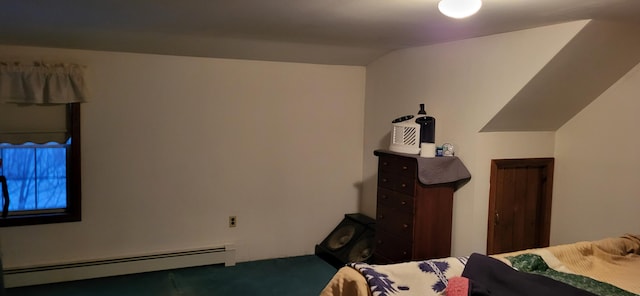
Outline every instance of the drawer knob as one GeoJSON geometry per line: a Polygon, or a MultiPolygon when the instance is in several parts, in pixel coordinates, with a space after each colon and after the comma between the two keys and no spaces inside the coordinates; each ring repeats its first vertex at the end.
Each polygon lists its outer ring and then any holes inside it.
{"type": "Polygon", "coordinates": [[[405,224],[402,225],[403,228],[406,229],[410,226],[409,225],[405,223],[405,224]]]}
{"type": "Polygon", "coordinates": [[[387,163],[386,161],[382,163],[383,166],[387,166],[388,165],[388,161],[387,163]]]}
{"type": "Polygon", "coordinates": [[[406,166],[402,166],[402,170],[406,170],[409,168],[406,166]]]}
{"type": "Polygon", "coordinates": [[[406,201],[402,201],[401,204],[401,205],[405,205],[408,203],[406,201]]]}
{"type": "Polygon", "coordinates": [[[389,197],[385,194],[382,194],[381,197],[382,199],[386,199],[389,197]]]}
{"type": "Polygon", "coordinates": [[[386,178],[382,178],[381,182],[382,181],[384,183],[386,183],[388,180],[386,178]]]}
{"type": "Polygon", "coordinates": [[[402,183],[401,186],[402,188],[406,188],[408,186],[404,183],[402,183]]]}
{"type": "Polygon", "coordinates": [[[402,253],[403,255],[407,255],[409,253],[407,251],[403,251],[402,253]]]}

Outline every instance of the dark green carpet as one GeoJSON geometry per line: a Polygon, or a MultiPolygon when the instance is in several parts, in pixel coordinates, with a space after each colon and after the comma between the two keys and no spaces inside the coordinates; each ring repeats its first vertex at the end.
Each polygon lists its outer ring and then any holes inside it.
{"type": "Polygon", "coordinates": [[[239,263],[235,266],[227,267],[220,265],[205,266],[111,277],[86,280],[7,289],[7,296],[139,296],[196,296],[253,295],[289,295],[293,296],[318,295],[330,279],[336,273],[336,269],[321,259],[313,255],[239,263]]]}

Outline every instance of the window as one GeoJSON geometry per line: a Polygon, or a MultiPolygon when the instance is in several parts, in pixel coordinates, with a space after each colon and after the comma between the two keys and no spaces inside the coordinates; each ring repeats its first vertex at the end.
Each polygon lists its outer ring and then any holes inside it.
{"type": "MultiPolygon", "coordinates": [[[[13,127],[7,128],[8,123],[0,121],[0,157],[1,161],[0,174],[5,177],[9,196],[9,202],[6,217],[0,219],[0,226],[13,226],[65,222],[80,221],[81,217],[80,164],[80,107],[78,102],[58,106],[63,112],[50,117],[57,117],[63,127],[51,128],[54,124],[48,124],[44,127],[20,129],[14,125],[20,120],[12,120],[13,127]]],[[[28,106],[6,106],[2,105],[0,111],[15,114],[16,110],[6,108],[21,108],[18,112],[35,112],[28,106]]],[[[44,116],[40,114],[37,121],[42,123],[44,116]]],[[[5,203],[3,198],[2,203],[4,209],[5,203]]],[[[26,118],[22,114],[19,118],[26,118]]],[[[37,108],[49,108],[46,106],[37,108]]]]}

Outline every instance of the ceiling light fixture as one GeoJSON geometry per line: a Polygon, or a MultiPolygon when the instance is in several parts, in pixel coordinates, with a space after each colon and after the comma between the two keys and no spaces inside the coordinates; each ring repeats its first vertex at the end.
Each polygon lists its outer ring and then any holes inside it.
{"type": "Polygon", "coordinates": [[[459,19],[468,17],[478,12],[482,5],[482,0],[441,0],[438,5],[440,12],[449,17],[459,19]]]}

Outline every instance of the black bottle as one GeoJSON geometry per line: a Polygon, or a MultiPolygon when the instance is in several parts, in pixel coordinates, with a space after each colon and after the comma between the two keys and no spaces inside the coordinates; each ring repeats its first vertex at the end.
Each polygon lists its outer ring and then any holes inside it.
{"type": "Polygon", "coordinates": [[[420,143],[435,143],[435,118],[430,116],[426,116],[426,112],[424,109],[424,104],[420,104],[420,111],[418,112],[418,116],[415,121],[416,123],[420,125],[420,143]]]}

